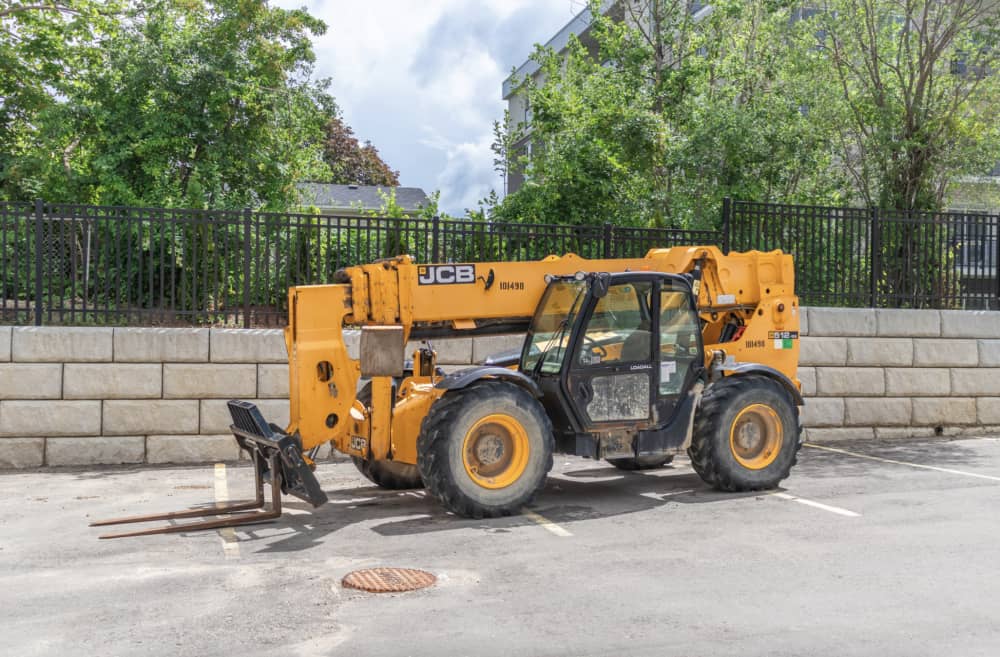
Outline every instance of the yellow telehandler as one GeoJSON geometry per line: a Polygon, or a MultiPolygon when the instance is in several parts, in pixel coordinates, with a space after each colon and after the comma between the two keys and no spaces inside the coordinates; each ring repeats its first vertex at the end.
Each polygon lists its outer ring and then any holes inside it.
{"type": "Polygon", "coordinates": [[[650,250],[643,258],[587,260],[572,254],[530,262],[416,264],[408,255],[339,271],[333,284],[290,288],[289,319],[285,334],[290,366],[290,425],[270,425],[251,402],[229,401],[235,439],[253,460],[257,498],[248,503],[105,521],[98,525],[210,516],[218,519],[109,535],[102,538],[186,531],[261,522],[280,516],[282,492],[319,506],[327,500],[313,473],[315,449],[327,442],[351,458],[367,479],[384,488],[426,487],[447,509],[465,517],[494,517],[517,513],[542,488],[556,452],[605,460],[622,469],[654,468],[686,451],[696,472],[710,485],[725,492],[771,489],[788,476],[801,443],[798,407],[803,403],[797,378],[799,316],[792,257],[779,251],[724,254],[713,245],[650,250]],[[445,376],[437,366],[432,339],[526,332],[522,350],[445,376]],[[360,327],[359,358],[352,357],[343,329],[360,327]],[[403,353],[407,340],[424,341],[408,362],[403,353]],[[270,482],[271,506],[265,505],[264,484],[270,482]]]}

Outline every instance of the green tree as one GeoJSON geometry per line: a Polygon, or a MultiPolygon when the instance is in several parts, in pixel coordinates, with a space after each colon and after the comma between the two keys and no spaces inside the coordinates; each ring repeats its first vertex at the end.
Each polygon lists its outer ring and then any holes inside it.
{"type": "Polygon", "coordinates": [[[984,175],[1000,158],[1000,128],[995,120],[1000,110],[1000,46],[1000,11],[993,0],[828,0],[812,21],[822,37],[812,56],[826,65],[824,78],[829,88],[836,91],[836,102],[821,105],[819,118],[836,127],[839,142],[838,161],[850,173],[856,195],[870,207],[904,210],[930,210],[942,208],[950,183],[961,174],[984,175]]]}
{"type": "Polygon", "coordinates": [[[284,209],[296,199],[295,181],[324,178],[330,174],[322,159],[323,124],[337,111],[324,83],[311,80],[314,57],[310,37],[324,32],[325,25],[302,10],[291,11],[270,7],[265,0],[149,0],[129,4],[107,32],[94,36],[89,53],[97,52],[80,71],[68,71],[69,78],[40,119],[37,139],[14,164],[21,177],[9,180],[8,194],[14,198],[42,194],[48,199],[90,203],[204,208],[259,207],[284,209]]]}
{"type": "Polygon", "coordinates": [[[74,91],[78,71],[90,69],[98,59],[100,42],[114,29],[117,3],[86,0],[57,0],[10,2],[0,2],[0,198],[28,197],[42,193],[46,182],[38,173],[50,163],[62,167],[71,156],[76,146],[73,140],[67,141],[60,152],[42,146],[51,128],[51,120],[65,97],[74,91]]]}
{"type": "Polygon", "coordinates": [[[495,146],[500,168],[524,168],[528,183],[497,206],[495,214],[503,218],[588,224],[609,221],[621,224],[686,227],[712,225],[718,214],[718,201],[726,195],[763,200],[816,200],[833,198],[839,188],[837,176],[830,172],[830,132],[816,129],[804,109],[817,83],[795,59],[796,42],[788,36],[793,9],[778,3],[719,1],[708,11],[694,12],[694,3],[675,0],[640,0],[622,4],[624,16],[605,17],[594,2],[591,35],[597,51],[573,40],[565,55],[539,50],[534,56],[543,69],[540,77],[520,82],[532,110],[531,125],[500,132],[495,146]],[[514,152],[511,147],[529,131],[533,149],[530,158],[514,152]]]}

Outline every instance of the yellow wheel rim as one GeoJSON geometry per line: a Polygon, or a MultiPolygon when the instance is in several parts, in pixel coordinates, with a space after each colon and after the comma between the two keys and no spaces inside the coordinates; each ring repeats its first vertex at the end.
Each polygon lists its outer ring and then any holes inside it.
{"type": "Polygon", "coordinates": [[[464,439],[462,448],[463,464],[468,475],[479,486],[490,489],[499,489],[511,485],[521,477],[527,466],[530,447],[527,433],[521,423],[511,416],[503,414],[491,414],[477,421],[469,430],[464,439]]]}
{"type": "Polygon", "coordinates": [[[730,432],[730,447],[734,457],[740,465],[753,470],[763,469],[773,463],[780,451],[783,437],[782,425],[779,417],[772,407],[762,404],[753,404],[741,410],[734,420],[730,432]]]}

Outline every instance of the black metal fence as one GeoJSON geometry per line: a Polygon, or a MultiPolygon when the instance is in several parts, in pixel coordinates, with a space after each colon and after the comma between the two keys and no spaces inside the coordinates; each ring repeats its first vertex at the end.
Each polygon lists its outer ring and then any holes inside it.
{"type": "Polygon", "coordinates": [[[715,244],[735,250],[784,250],[795,255],[798,294],[806,305],[957,308],[1000,308],[1000,216],[971,213],[901,213],[863,209],[725,201],[719,231],[695,231],[611,226],[575,226],[540,224],[501,224],[461,219],[405,219],[239,211],[207,211],[33,203],[0,203],[0,324],[93,324],[281,326],[286,318],[286,291],[289,286],[330,282],[337,269],[407,252],[421,262],[462,262],[539,259],[547,255],[573,252],[588,258],[638,257],[651,248],[691,244],[715,244]]]}
{"type": "Polygon", "coordinates": [[[987,309],[1000,309],[1000,216],[969,212],[910,213],[867,209],[771,204],[736,201],[723,204],[723,222],[730,247],[735,250],[783,250],[795,255],[796,289],[804,305],[987,309]]]}
{"type": "Polygon", "coordinates": [[[654,246],[721,242],[719,232],[705,231],[529,224],[497,224],[468,220],[375,218],[241,211],[207,211],[35,203],[0,203],[0,323],[41,324],[281,326],[286,318],[288,286],[331,282],[337,269],[407,252],[421,262],[460,262],[539,259],[547,255],[573,252],[588,258],[640,256],[654,246]]]}

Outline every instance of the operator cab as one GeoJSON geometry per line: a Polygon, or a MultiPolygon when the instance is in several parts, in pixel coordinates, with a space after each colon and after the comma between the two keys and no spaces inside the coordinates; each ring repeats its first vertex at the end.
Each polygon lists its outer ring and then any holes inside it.
{"type": "Polygon", "coordinates": [[[596,458],[637,457],[676,452],[683,447],[704,378],[703,344],[694,295],[689,276],[650,272],[596,273],[551,278],[534,315],[523,347],[519,369],[537,382],[543,394],[542,401],[553,423],[557,451],[596,458]]]}

